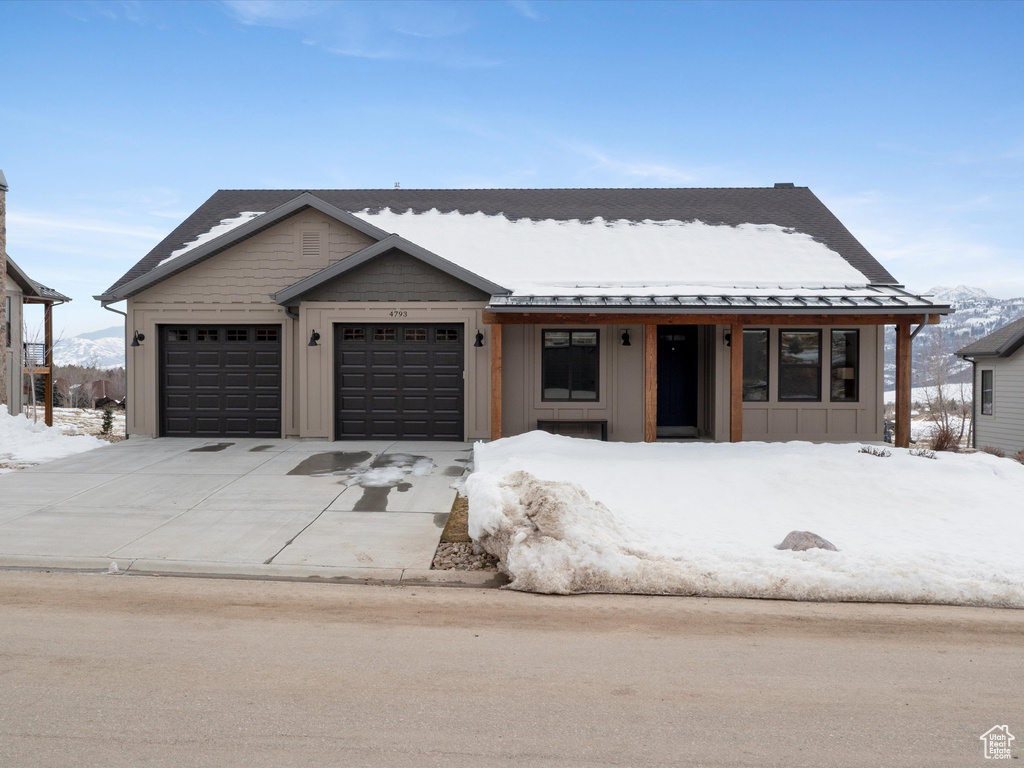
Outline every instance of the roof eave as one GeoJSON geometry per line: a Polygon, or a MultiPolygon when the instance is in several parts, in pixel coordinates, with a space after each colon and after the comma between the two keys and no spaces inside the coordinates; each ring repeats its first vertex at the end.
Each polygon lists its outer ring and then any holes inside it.
{"type": "Polygon", "coordinates": [[[291,200],[205,243],[178,257],[165,261],[146,273],[123,285],[118,289],[102,296],[100,301],[111,303],[128,298],[262,231],[307,208],[313,208],[351,227],[377,241],[388,237],[389,233],[307,192],[303,192],[291,200]]]}
{"type": "Polygon", "coordinates": [[[278,304],[287,306],[301,299],[302,295],[368,262],[392,249],[396,249],[416,258],[492,296],[510,293],[507,289],[480,276],[396,234],[393,234],[315,273],[276,293],[272,297],[278,304]]]}

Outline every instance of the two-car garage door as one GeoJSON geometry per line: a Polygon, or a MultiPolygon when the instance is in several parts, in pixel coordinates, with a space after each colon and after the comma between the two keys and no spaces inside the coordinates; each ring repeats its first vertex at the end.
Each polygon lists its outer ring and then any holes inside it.
{"type": "MultiPolygon", "coordinates": [[[[338,324],[334,326],[335,378],[335,435],[337,439],[421,439],[462,440],[464,432],[464,326],[460,324],[338,324]]],[[[280,327],[255,325],[182,325],[160,326],[160,435],[167,436],[281,437],[282,431],[282,348],[280,327]]]]}

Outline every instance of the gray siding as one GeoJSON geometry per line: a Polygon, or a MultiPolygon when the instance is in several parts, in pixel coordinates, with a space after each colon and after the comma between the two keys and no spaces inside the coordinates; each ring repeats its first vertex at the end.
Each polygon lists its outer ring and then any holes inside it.
{"type": "MultiPolygon", "coordinates": [[[[11,346],[6,350],[7,382],[6,400],[10,414],[19,414],[22,409],[22,388],[23,382],[22,365],[23,295],[20,287],[11,279],[7,277],[6,282],[7,295],[11,298],[11,315],[9,319],[11,323],[11,346]]],[[[0,327],[0,338],[5,335],[4,329],[0,327]]]]}
{"type": "Polygon", "coordinates": [[[1020,351],[1007,358],[977,360],[975,367],[975,445],[979,448],[991,447],[1001,448],[1010,455],[1024,449],[1024,351],[1020,351]],[[993,370],[993,414],[984,416],[981,412],[981,374],[983,370],[993,370]]]}
{"type": "Polygon", "coordinates": [[[408,254],[393,250],[374,259],[305,294],[301,299],[308,302],[381,301],[415,302],[426,301],[476,302],[489,300],[489,295],[408,254]]]}

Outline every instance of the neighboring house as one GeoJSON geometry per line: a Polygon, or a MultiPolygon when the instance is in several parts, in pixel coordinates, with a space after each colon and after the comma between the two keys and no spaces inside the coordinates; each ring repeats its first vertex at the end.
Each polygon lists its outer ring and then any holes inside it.
{"type": "Polygon", "coordinates": [[[1024,354],[1020,351],[1024,344],[1024,318],[1005,326],[957,351],[956,355],[973,363],[973,416],[974,422],[973,447],[995,447],[1012,454],[1024,449],[1024,354]]]}
{"type": "Polygon", "coordinates": [[[24,375],[30,373],[43,377],[46,381],[45,414],[46,423],[52,425],[52,354],[53,348],[52,307],[67,302],[71,299],[31,279],[8,255],[6,263],[6,322],[3,331],[3,341],[7,346],[7,397],[8,409],[11,414],[21,413],[23,405],[24,375]],[[23,306],[27,304],[44,304],[44,318],[43,339],[30,341],[23,338],[24,318],[23,306]]]}
{"type": "Polygon", "coordinates": [[[224,190],[216,193],[101,296],[103,306],[127,300],[129,436],[233,436],[472,440],[544,428],[630,441],[681,438],[717,440],[883,440],[883,329],[895,324],[900,345],[897,445],[909,440],[909,354],[912,325],[937,321],[951,309],[907,292],[808,189],[784,183],[773,188],[720,189],[348,190],[224,190]]]}

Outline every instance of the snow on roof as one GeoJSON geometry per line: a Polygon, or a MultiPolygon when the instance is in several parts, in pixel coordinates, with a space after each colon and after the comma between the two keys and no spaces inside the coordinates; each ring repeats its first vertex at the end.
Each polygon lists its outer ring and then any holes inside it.
{"type": "Polygon", "coordinates": [[[442,213],[435,209],[423,213],[363,210],[355,215],[383,230],[397,234],[466,269],[510,289],[514,295],[550,295],[568,292],[596,295],[621,295],[625,293],[684,293],[695,286],[762,287],[851,287],[868,285],[868,279],[839,254],[806,234],[771,224],[709,225],[700,221],[554,220],[509,219],[502,215],[442,213]]]}
{"type": "Polygon", "coordinates": [[[236,217],[223,219],[208,231],[200,235],[194,240],[188,243],[184,247],[172,252],[170,256],[160,261],[158,266],[168,262],[234,229],[252,219],[263,214],[263,211],[243,211],[236,217]]]}

